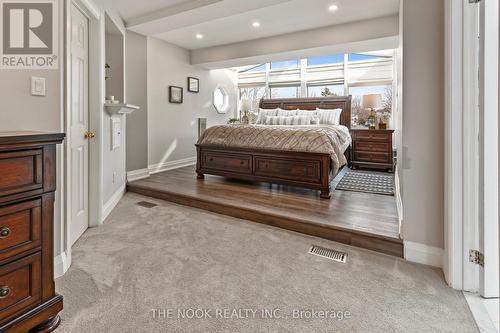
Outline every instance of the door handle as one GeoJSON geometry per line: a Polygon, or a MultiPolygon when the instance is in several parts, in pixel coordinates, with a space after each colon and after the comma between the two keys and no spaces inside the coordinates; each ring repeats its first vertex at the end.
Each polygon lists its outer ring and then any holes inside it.
{"type": "Polygon", "coordinates": [[[93,132],[86,131],[84,134],[84,138],[86,139],[90,139],[95,137],[95,133],[93,132]]]}

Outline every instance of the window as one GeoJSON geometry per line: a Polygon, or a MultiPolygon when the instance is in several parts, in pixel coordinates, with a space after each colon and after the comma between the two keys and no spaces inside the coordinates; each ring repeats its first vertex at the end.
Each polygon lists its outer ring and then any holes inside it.
{"type": "Polygon", "coordinates": [[[371,55],[365,54],[350,53],[348,56],[348,61],[350,62],[368,60],[381,59],[385,57],[371,55]]]}
{"type": "Polygon", "coordinates": [[[266,64],[262,64],[260,65],[256,65],[250,68],[243,70],[240,72],[238,73],[243,73],[260,72],[265,72],[266,70],[266,64]]]}
{"type": "Polygon", "coordinates": [[[307,59],[307,65],[310,66],[326,65],[339,64],[343,64],[344,60],[344,54],[339,54],[335,55],[326,56],[318,57],[311,57],[307,59]]]}
{"type": "Polygon", "coordinates": [[[345,95],[344,90],[344,85],[342,84],[337,84],[333,85],[309,85],[307,88],[307,96],[310,97],[314,97],[339,96],[343,96],[345,95]]]}
{"type": "Polygon", "coordinates": [[[265,97],[265,89],[264,85],[259,87],[250,87],[240,88],[240,101],[246,99],[252,101],[251,111],[255,111],[258,109],[259,101],[263,98],[265,97]]]}
{"type": "Polygon", "coordinates": [[[226,90],[222,87],[218,87],[214,90],[213,97],[213,104],[215,108],[218,113],[226,113],[228,108],[228,94],[226,90]]]}
{"type": "Polygon", "coordinates": [[[296,98],[300,96],[299,91],[300,87],[298,86],[277,86],[275,87],[270,87],[270,92],[271,98],[296,98]]]}
{"type": "Polygon", "coordinates": [[[293,69],[297,69],[299,66],[299,60],[289,60],[291,61],[272,62],[271,65],[271,70],[280,70],[293,69]]]}
{"type": "Polygon", "coordinates": [[[349,92],[352,96],[352,103],[351,107],[352,111],[352,128],[362,128],[367,127],[366,123],[369,115],[369,110],[365,109],[362,104],[363,98],[364,95],[373,94],[381,94],[382,103],[381,107],[377,112],[379,116],[384,116],[389,121],[392,111],[392,86],[388,85],[379,85],[377,86],[366,86],[350,87],[349,92]]]}

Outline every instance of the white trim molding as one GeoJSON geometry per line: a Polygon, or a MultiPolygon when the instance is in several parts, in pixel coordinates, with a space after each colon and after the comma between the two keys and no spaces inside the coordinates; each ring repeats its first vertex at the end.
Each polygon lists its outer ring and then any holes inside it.
{"type": "Polygon", "coordinates": [[[404,241],[404,258],[408,261],[414,262],[431,266],[442,268],[443,264],[444,249],[427,245],[420,243],[408,241],[404,241]]]}
{"type": "Polygon", "coordinates": [[[62,276],[66,273],[69,268],[71,264],[71,256],[68,256],[65,251],[55,257],[54,260],[54,277],[55,279],[62,276]]]}
{"type": "Polygon", "coordinates": [[[148,168],[143,168],[145,169],[140,169],[127,172],[127,182],[130,182],[142,179],[147,178],[150,176],[150,172],[148,168]]]}
{"type": "Polygon", "coordinates": [[[196,156],[192,157],[191,157],[183,159],[171,161],[155,164],[149,166],[149,173],[152,174],[161,172],[171,170],[188,166],[196,164],[196,156]]]}
{"type": "Polygon", "coordinates": [[[394,172],[395,178],[394,180],[395,184],[395,194],[397,209],[398,218],[399,226],[399,232],[400,238],[402,234],[403,236],[403,206],[401,192],[400,181],[399,176],[398,167],[397,165],[394,172]]]}
{"type": "Polygon", "coordinates": [[[111,197],[103,206],[102,217],[101,223],[105,222],[104,221],[115,207],[124,195],[126,191],[126,184],[123,184],[111,197]]]}

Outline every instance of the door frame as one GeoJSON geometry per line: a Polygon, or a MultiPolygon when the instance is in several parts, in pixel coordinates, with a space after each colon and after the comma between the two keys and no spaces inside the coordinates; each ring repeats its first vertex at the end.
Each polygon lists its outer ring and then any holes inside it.
{"type": "Polygon", "coordinates": [[[65,53],[64,62],[64,127],[66,132],[65,149],[64,194],[64,218],[65,222],[62,229],[62,243],[64,247],[62,254],[63,270],[61,275],[65,273],[71,264],[71,237],[70,233],[71,217],[71,184],[70,171],[72,167],[70,156],[71,137],[69,120],[71,109],[70,101],[71,91],[71,71],[70,67],[71,61],[71,6],[75,4],[89,20],[89,87],[88,91],[89,99],[89,130],[96,133],[95,140],[89,140],[89,228],[101,224],[102,208],[102,154],[103,140],[102,136],[103,130],[103,104],[105,92],[104,79],[104,66],[105,62],[104,45],[104,23],[100,9],[92,0],[64,0],[64,20],[65,24],[64,33],[64,49],[65,53]]]}

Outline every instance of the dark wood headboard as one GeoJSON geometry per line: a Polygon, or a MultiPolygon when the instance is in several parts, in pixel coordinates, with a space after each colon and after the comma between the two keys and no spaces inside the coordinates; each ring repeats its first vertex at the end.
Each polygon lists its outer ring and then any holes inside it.
{"type": "Polygon", "coordinates": [[[262,99],[260,102],[259,107],[263,109],[269,109],[280,108],[286,110],[293,110],[297,109],[306,110],[316,110],[316,108],[325,109],[331,109],[340,108],[343,110],[341,114],[340,124],[345,126],[350,129],[351,127],[351,96],[333,97],[323,97],[301,98],[279,99],[262,99]]]}

